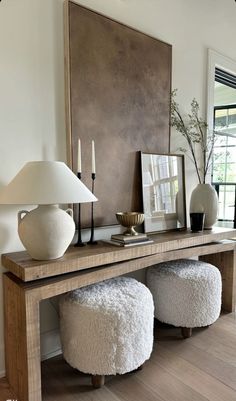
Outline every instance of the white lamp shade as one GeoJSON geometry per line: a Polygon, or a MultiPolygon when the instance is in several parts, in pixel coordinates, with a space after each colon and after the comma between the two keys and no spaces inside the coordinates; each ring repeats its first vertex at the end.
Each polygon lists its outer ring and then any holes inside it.
{"type": "Polygon", "coordinates": [[[0,193],[0,204],[11,204],[34,205],[60,204],[93,202],[98,200],[92,193],[68,167],[65,163],[56,161],[33,161],[26,164],[13,179],[0,193]]]}

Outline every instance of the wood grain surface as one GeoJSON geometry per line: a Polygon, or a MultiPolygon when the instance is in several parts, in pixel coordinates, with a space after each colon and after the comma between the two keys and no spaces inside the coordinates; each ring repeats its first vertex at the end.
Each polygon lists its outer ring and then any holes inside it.
{"type": "MultiPolygon", "coordinates": [[[[81,270],[103,265],[107,265],[133,259],[169,252],[166,256],[167,260],[171,260],[172,256],[171,252],[182,249],[202,245],[236,236],[236,230],[221,228],[215,228],[212,230],[206,230],[202,233],[192,233],[189,231],[176,231],[158,234],[151,236],[155,243],[127,248],[117,247],[101,242],[94,246],[88,246],[81,248],[71,246],[62,258],[56,260],[46,261],[38,261],[34,260],[25,252],[19,252],[4,254],[2,256],[2,265],[23,281],[29,281],[81,270]]],[[[187,250],[185,254],[180,252],[176,256],[173,252],[173,259],[181,257],[191,257],[191,251],[187,250]]],[[[202,254],[196,249],[196,256],[202,254]]],[[[161,257],[156,256],[156,264],[161,257]]],[[[216,244],[218,253],[220,244],[216,244]]],[[[234,245],[230,245],[231,250],[234,245]]]]}
{"type": "MultiPolygon", "coordinates": [[[[235,230],[217,229],[212,232],[208,232],[198,235],[190,233],[169,233],[158,236],[159,242],[147,246],[134,247],[132,256],[128,253],[131,249],[111,250],[101,245],[89,251],[88,256],[86,249],[83,263],[87,263],[81,271],[78,263],[79,257],[73,253],[79,251],[75,248],[67,254],[74,257],[67,259],[66,264],[61,265],[61,259],[45,264],[49,269],[58,266],[63,267],[63,273],[67,272],[65,265],[77,270],[70,273],[57,275],[51,277],[25,282],[12,273],[4,273],[3,285],[4,289],[5,345],[6,353],[6,365],[7,377],[11,386],[16,394],[19,401],[41,401],[40,341],[39,305],[42,300],[66,293],[66,292],[110,278],[122,275],[129,272],[135,271],[162,261],[194,256],[206,257],[207,261],[215,263],[222,273],[223,294],[222,303],[222,308],[229,312],[233,311],[235,307],[235,241],[227,240],[216,242],[210,242],[217,239],[235,236],[235,230]],[[125,258],[119,257],[116,262],[117,254],[125,252],[125,258]],[[95,261],[96,267],[91,267],[91,261],[95,261]],[[146,255],[141,253],[151,247],[146,255]]],[[[24,252],[4,256],[3,262],[9,262],[14,266],[20,266],[19,261],[25,253],[24,252]]],[[[36,269],[45,265],[28,259],[28,266],[36,269]]]]}

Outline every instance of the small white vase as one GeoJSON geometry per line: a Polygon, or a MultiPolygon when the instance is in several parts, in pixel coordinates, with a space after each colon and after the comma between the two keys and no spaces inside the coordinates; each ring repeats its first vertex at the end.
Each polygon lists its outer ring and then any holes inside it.
{"type": "Polygon", "coordinates": [[[204,229],[211,229],[214,224],[216,223],[218,214],[218,197],[216,192],[214,188],[209,184],[198,184],[196,188],[192,191],[190,202],[190,213],[204,212],[205,216],[204,229]]]}

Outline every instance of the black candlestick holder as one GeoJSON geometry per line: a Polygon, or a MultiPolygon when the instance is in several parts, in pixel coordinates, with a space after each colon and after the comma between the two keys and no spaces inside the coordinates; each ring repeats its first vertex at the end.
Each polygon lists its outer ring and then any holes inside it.
{"type": "MultiPolygon", "coordinates": [[[[91,206],[91,234],[90,239],[88,243],[90,245],[96,245],[97,243],[98,242],[94,240],[94,205],[92,201],[91,206]]],[[[92,180],[92,192],[94,195],[94,190],[96,174],[94,173],[93,172],[91,176],[92,180]]]]}
{"type": "MultiPolygon", "coordinates": [[[[77,224],[78,238],[77,243],[73,246],[78,247],[82,247],[86,245],[86,244],[82,242],[81,229],[81,205],[79,202],[78,207],[78,219],[77,224]]],[[[81,181],[81,172],[79,172],[78,171],[77,176],[81,181]]]]}

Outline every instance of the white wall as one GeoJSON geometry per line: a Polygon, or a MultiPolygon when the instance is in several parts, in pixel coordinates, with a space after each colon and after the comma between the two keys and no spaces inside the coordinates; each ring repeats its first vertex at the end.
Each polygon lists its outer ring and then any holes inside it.
{"type": "MultiPolygon", "coordinates": [[[[66,160],[66,145],[64,123],[63,42],[62,0],[2,0],[0,4],[0,158],[1,162],[0,175],[0,187],[8,182],[18,171],[26,161],[33,160],[51,159],[66,160]]],[[[207,48],[212,48],[236,60],[236,48],[233,41],[236,36],[236,3],[232,0],[80,0],[80,4],[84,5],[169,43],[173,44],[173,88],[179,88],[179,102],[186,112],[192,98],[197,97],[204,111],[206,106],[207,58],[207,48]]],[[[23,249],[16,234],[16,207],[0,206],[0,247],[1,253],[23,249]]],[[[57,344],[51,341],[55,332],[51,331],[57,326],[57,313],[51,304],[44,303],[41,310],[44,354],[56,350],[57,344]]],[[[0,372],[4,370],[3,339],[3,322],[2,301],[0,301],[0,372]]],[[[188,164],[187,169],[187,201],[194,184],[194,170],[188,164]]],[[[172,139],[172,151],[177,148],[176,134],[172,139]]],[[[0,289],[0,299],[2,299],[2,289],[0,289]]]]}

